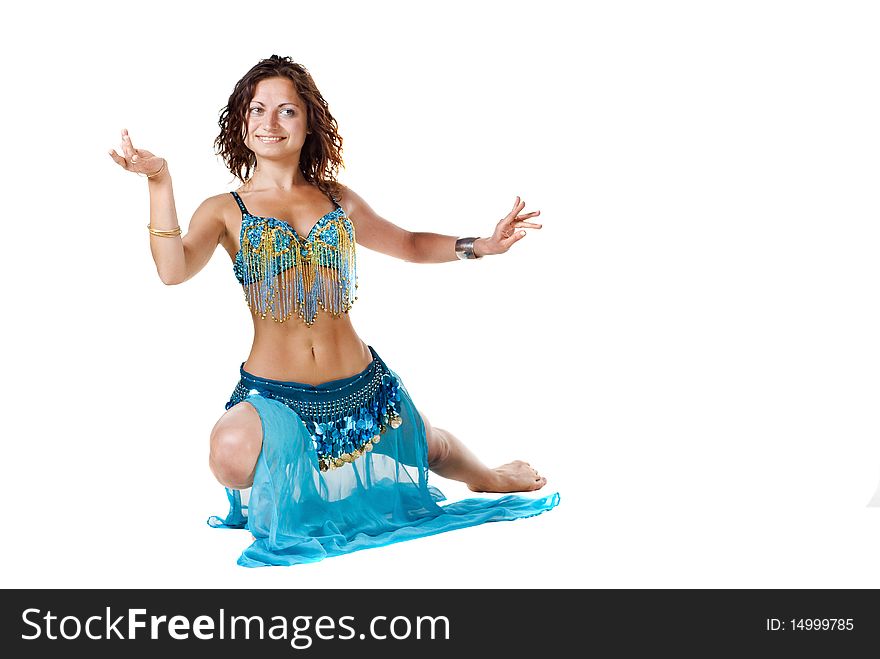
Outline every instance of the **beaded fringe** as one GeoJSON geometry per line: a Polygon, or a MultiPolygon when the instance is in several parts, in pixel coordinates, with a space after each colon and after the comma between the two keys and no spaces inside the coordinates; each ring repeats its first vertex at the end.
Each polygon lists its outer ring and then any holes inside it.
{"type": "Polygon", "coordinates": [[[241,244],[245,300],[253,313],[263,318],[269,315],[278,322],[284,322],[296,313],[309,327],[315,322],[319,307],[334,316],[348,312],[356,298],[356,269],[354,229],[344,216],[329,219],[323,227],[319,227],[314,240],[301,240],[287,224],[272,218],[259,218],[243,232],[241,244]],[[329,229],[338,239],[338,244],[334,245],[320,238],[329,229]]]}

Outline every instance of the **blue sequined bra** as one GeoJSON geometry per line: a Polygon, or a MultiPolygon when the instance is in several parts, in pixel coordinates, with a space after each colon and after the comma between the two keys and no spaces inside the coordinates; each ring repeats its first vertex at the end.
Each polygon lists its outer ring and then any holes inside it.
{"type": "Polygon", "coordinates": [[[354,227],[336,200],[336,209],[319,218],[304,240],[290,224],[277,218],[256,216],[249,213],[239,195],[231,191],[242,212],[240,247],[234,262],[234,274],[243,287],[246,301],[253,314],[264,318],[269,315],[278,322],[283,322],[296,315],[310,327],[315,321],[319,307],[334,316],[347,313],[357,298],[356,247],[354,227]]]}

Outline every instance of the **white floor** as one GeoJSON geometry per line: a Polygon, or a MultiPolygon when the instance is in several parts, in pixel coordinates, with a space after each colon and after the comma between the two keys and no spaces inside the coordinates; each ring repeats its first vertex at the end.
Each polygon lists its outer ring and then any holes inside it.
{"type": "Polygon", "coordinates": [[[868,505],[871,507],[880,507],[880,484],[878,484],[878,488],[868,505]]]}

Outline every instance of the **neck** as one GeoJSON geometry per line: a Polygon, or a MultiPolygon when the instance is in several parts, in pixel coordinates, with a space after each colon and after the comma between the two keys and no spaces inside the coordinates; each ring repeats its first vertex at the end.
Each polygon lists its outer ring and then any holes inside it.
{"type": "Polygon", "coordinates": [[[247,190],[264,189],[272,189],[280,191],[287,191],[308,184],[298,166],[292,166],[286,163],[278,163],[262,161],[258,161],[255,169],[247,184],[247,190]]]}

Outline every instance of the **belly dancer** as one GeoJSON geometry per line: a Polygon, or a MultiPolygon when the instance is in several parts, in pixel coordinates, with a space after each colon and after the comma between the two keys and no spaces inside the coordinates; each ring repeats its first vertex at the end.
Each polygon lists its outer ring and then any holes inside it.
{"type": "Polygon", "coordinates": [[[125,170],[147,177],[150,200],[149,243],[161,282],[172,286],[189,280],[205,266],[219,244],[227,252],[253,320],[254,342],[222,415],[210,433],[209,466],[226,491],[230,511],[207,520],[215,528],[248,528],[254,539],[237,560],[242,566],[292,565],[492,521],[512,520],[539,514],[556,506],[560,495],[532,496],[512,493],[541,490],[547,482],[529,463],[517,460],[492,469],[486,466],[451,432],[434,426],[415,406],[401,378],[355,331],[348,313],[357,297],[356,244],[412,263],[437,263],[504,254],[526,234],[524,228],[541,229],[519,197],[489,237],[460,237],[406,230],[379,216],[362,197],[336,180],[343,144],[327,104],[306,68],[289,58],[274,56],[259,62],[239,80],[221,113],[215,149],[241,185],[237,190],[209,197],[196,209],[184,236],[178,222],[169,166],[164,158],[134,146],[126,129],[122,131],[121,153],[111,149],[110,157],[125,170]],[[505,493],[500,498],[477,497],[440,505],[446,497],[428,482],[428,471],[465,483],[474,492],[505,493]]]}

